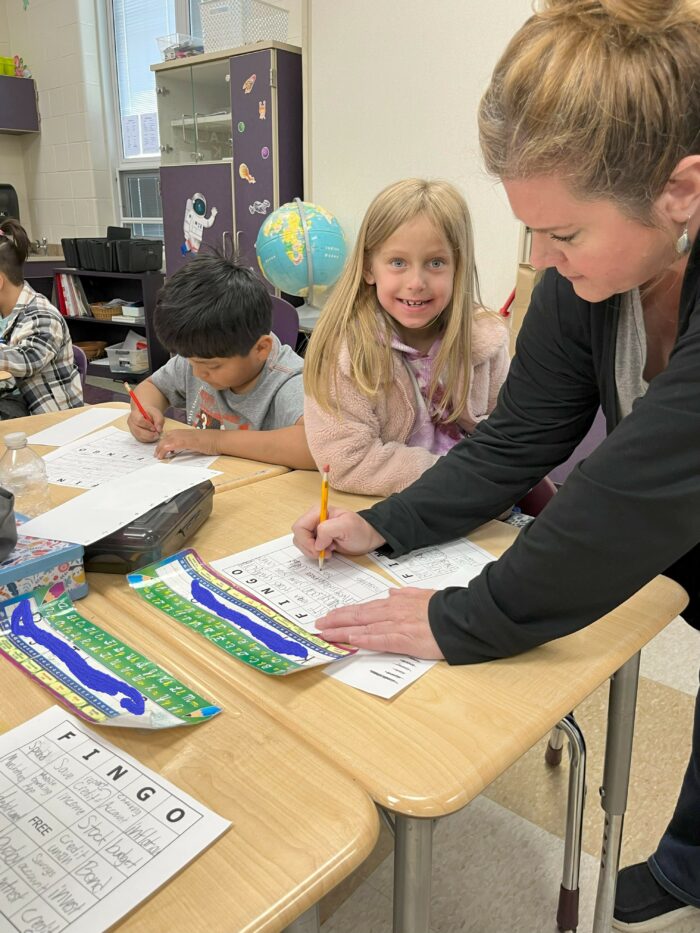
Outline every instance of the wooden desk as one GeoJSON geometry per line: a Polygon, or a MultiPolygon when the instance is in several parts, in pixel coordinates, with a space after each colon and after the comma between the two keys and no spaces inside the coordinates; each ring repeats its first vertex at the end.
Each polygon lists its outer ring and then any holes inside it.
{"type": "MultiPolygon", "coordinates": [[[[221,471],[222,475],[214,478],[214,484],[217,491],[244,486],[269,477],[281,475],[289,471],[287,467],[255,461],[225,456],[221,456],[214,461],[211,468],[221,471]]],[[[6,449],[1,437],[14,431],[23,431],[29,436],[41,430],[79,414],[88,407],[112,408],[124,411],[124,415],[110,424],[128,432],[126,423],[130,407],[127,403],[110,402],[56,413],[49,413],[2,421],[0,425],[0,455],[6,449]]],[[[51,491],[52,501],[54,506],[85,492],[83,490],[52,486],[51,491]]],[[[32,445],[33,449],[41,456],[57,448],[44,445],[32,445]]],[[[165,427],[170,430],[184,427],[181,423],[167,418],[165,427]]]]}
{"type": "MultiPolygon", "coordinates": [[[[606,836],[595,928],[596,933],[609,932],[622,822],[626,801],[640,648],[684,608],[685,594],[675,583],[660,576],[613,612],[586,629],[508,660],[456,668],[440,663],[394,699],[386,701],[345,686],[315,669],[286,678],[268,677],[229,659],[203,638],[183,629],[181,637],[190,652],[213,670],[223,696],[228,689],[241,690],[298,735],[328,752],[327,735],[333,736],[332,759],[350,773],[380,806],[394,813],[396,830],[395,871],[395,931],[420,933],[429,927],[431,818],[449,815],[467,804],[612,674],[605,777],[606,836]]],[[[287,533],[300,512],[318,504],[319,484],[317,475],[297,471],[218,496],[216,513],[197,533],[190,543],[209,561],[287,533]]],[[[511,544],[516,532],[505,524],[491,521],[470,538],[497,556],[511,544]]],[[[117,580],[93,575],[94,584],[114,603],[136,614],[138,597],[117,580]]],[[[144,625],[156,634],[172,623],[150,607],[141,607],[144,625]]],[[[373,500],[331,492],[331,504],[363,508],[373,500]]]]}
{"type": "MultiPolygon", "coordinates": [[[[366,858],[377,840],[378,819],[375,807],[363,791],[322,756],[235,690],[220,691],[220,680],[203,667],[189,663],[189,649],[177,629],[144,631],[139,617],[119,610],[94,591],[78,604],[81,613],[143,651],[208,698],[223,705],[225,711],[204,725],[155,731],[89,726],[130,754],[232,822],[231,828],[176,876],[114,928],[127,933],[197,933],[233,933],[237,931],[318,931],[317,902],[366,858]]],[[[51,696],[9,663],[2,661],[2,703],[0,707],[0,732],[18,724],[51,705],[51,696]]]]}

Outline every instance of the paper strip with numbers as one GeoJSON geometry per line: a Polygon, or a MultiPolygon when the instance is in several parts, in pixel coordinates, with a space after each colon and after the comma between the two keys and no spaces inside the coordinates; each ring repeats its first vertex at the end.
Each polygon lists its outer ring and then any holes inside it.
{"type": "Polygon", "coordinates": [[[283,675],[345,658],[354,653],[356,649],[329,643],[300,624],[297,617],[280,606],[274,606],[263,598],[265,591],[246,589],[217,572],[202,561],[194,550],[187,549],[128,575],[127,579],[141,597],[179,622],[193,629],[223,650],[247,664],[267,674],[283,675]]]}
{"type": "Polygon", "coordinates": [[[97,724],[152,729],[202,723],[221,711],[219,707],[201,696],[154,662],[80,615],[61,585],[50,589],[45,588],[3,604],[0,608],[0,653],[17,666],[81,718],[97,724]]]}
{"type": "Polygon", "coordinates": [[[55,706],[0,736],[0,933],[103,933],[174,875],[228,828],[230,823],[92,731],[61,709],[55,706]]]}

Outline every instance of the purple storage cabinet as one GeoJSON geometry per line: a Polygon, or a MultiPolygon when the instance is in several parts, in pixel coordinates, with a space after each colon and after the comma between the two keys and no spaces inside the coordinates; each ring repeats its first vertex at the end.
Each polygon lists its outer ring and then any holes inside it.
{"type": "Polygon", "coordinates": [[[231,179],[231,164],[228,160],[216,163],[203,163],[161,167],[160,171],[164,232],[166,275],[171,275],[201,250],[211,247],[227,255],[231,254],[233,233],[233,213],[231,179]],[[217,211],[212,220],[213,207],[217,211]]]}
{"type": "Polygon", "coordinates": [[[0,132],[14,134],[39,132],[39,117],[37,104],[35,83],[33,79],[0,75],[0,132]]]}
{"type": "Polygon", "coordinates": [[[235,241],[236,251],[244,261],[256,268],[255,241],[264,218],[282,204],[296,197],[303,197],[302,140],[302,98],[301,55],[274,47],[233,56],[230,61],[230,77],[233,142],[233,184],[235,241]]]}
{"type": "MultiPolygon", "coordinates": [[[[232,161],[163,164],[160,171],[163,209],[166,273],[170,275],[196,254],[187,238],[187,213],[202,247],[209,245],[228,254],[235,253],[245,262],[257,270],[255,241],[265,217],[282,204],[303,196],[302,91],[301,53],[274,42],[266,42],[226,51],[201,63],[200,78],[217,60],[222,65],[230,86],[232,161]],[[189,207],[187,202],[196,200],[195,195],[202,195],[202,203],[189,207]],[[214,222],[209,226],[212,206],[218,208],[214,222]]],[[[178,109],[173,107],[174,94],[188,86],[179,70],[191,69],[193,89],[200,95],[190,104],[186,94],[181,107],[195,109],[194,126],[206,127],[206,116],[221,115],[219,99],[209,105],[217,110],[209,115],[205,98],[206,80],[197,82],[198,56],[193,56],[184,64],[158,65],[160,91],[159,116],[164,125],[170,126],[178,109]]],[[[186,148],[179,154],[168,148],[165,160],[188,157],[186,148]]]]}

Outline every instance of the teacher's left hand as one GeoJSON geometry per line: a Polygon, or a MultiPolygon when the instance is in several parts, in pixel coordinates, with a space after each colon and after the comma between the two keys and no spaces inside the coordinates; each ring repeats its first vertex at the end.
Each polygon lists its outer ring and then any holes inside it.
{"type": "Polygon", "coordinates": [[[327,640],[336,643],[345,643],[357,647],[376,651],[403,654],[425,659],[443,659],[443,655],[431,631],[428,616],[428,602],[436,590],[406,587],[399,589],[391,589],[387,598],[336,609],[316,622],[319,633],[327,640]]]}

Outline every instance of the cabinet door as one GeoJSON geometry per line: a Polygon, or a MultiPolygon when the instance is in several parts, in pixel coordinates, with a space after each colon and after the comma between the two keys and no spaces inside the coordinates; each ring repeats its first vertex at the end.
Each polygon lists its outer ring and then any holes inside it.
{"type": "Polygon", "coordinates": [[[39,119],[37,107],[35,84],[34,80],[3,75],[0,79],[0,132],[14,133],[39,132],[39,119]]]}
{"type": "Polygon", "coordinates": [[[161,165],[176,165],[197,162],[197,149],[195,119],[195,110],[191,67],[181,67],[173,70],[156,73],[156,91],[158,103],[158,112],[161,158],[161,165]]]}
{"type": "Polygon", "coordinates": [[[198,64],[192,68],[194,104],[194,114],[196,133],[196,161],[212,162],[232,158],[232,140],[228,60],[224,60],[198,64]]]}
{"type": "Polygon", "coordinates": [[[262,50],[232,57],[230,61],[231,108],[233,128],[233,185],[235,214],[236,248],[241,258],[256,269],[255,240],[265,215],[277,207],[273,152],[274,122],[271,76],[271,51],[262,50]]]}
{"type": "Polygon", "coordinates": [[[233,221],[231,178],[231,164],[227,162],[194,165],[161,167],[160,171],[166,263],[166,273],[170,275],[207,245],[225,253],[230,252],[233,221]]]}

